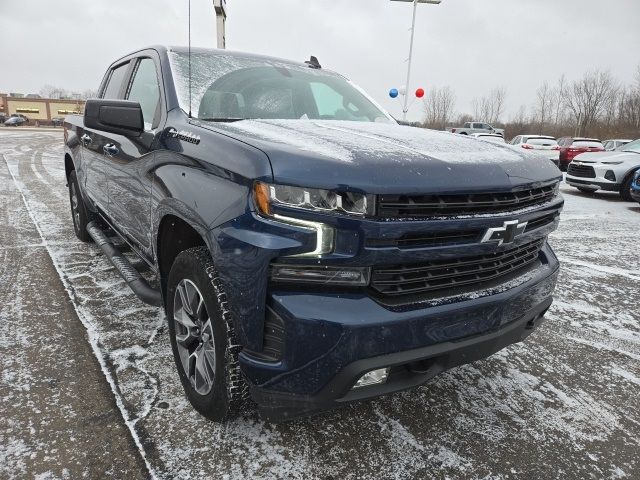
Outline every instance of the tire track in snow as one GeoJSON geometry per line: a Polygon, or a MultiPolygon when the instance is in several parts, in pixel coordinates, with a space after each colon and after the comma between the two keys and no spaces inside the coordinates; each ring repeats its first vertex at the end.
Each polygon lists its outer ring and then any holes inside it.
{"type": "Polygon", "coordinates": [[[52,252],[46,239],[24,193],[23,184],[17,180],[6,158],[2,154],[2,159],[6,165],[15,186],[19,192],[24,203],[26,209],[39,235],[60,278],[80,320],[87,331],[88,338],[95,356],[99,363],[107,381],[110,386],[115,398],[116,404],[137,448],[145,463],[147,470],[152,478],[158,478],[155,470],[149,462],[141,440],[135,428],[135,420],[131,419],[118,388],[116,381],[109,369],[98,338],[95,332],[91,321],[82,308],[78,308],[77,299],[74,290],[60,266],[55,256],[52,252]]]}

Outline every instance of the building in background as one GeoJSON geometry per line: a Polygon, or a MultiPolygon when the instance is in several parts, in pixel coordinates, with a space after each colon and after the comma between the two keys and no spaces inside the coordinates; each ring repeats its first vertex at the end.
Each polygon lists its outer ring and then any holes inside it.
{"type": "Polygon", "coordinates": [[[82,114],[84,107],[84,100],[76,99],[60,99],[38,98],[34,95],[4,94],[0,93],[0,113],[7,117],[16,114],[21,114],[28,118],[31,125],[49,125],[53,124],[53,119],[72,114],[82,114]]]}

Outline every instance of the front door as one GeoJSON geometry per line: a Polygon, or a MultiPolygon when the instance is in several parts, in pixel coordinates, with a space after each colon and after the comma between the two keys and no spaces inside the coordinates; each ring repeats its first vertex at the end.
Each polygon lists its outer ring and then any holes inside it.
{"type": "Polygon", "coordinates": [[[163,117],[161,90],[156,62],[151,57],[136,58],[131,80],[123,98],[140,103],[142,109],[145,129],[140,137],[126,137],[114,134],[106,134],[108,141],[102,148],[109,175],[109,215],[112,222],[145,256],[152,259],[151,222],[151,171],[154,165],[154,150],[161,131],[160,124],[163,117]]]}
{"type": "MultiPolygon", "coordinates": [[[[79,180],[83,186],[83,191],[87,193],[95,205],[103,212],[109,214],[109,197],[108,192],[109,180],[106,160],[103,153],[108,142],[107,133],[99,131],[85,129],[79,133],[82,146],[84,171],[79,180]]],[[[112,68],[102,92],[101,98],[108,99],[117,99],[121,98],[125,82],[129,76],[130,62],[126,61],[112,68]]]]}

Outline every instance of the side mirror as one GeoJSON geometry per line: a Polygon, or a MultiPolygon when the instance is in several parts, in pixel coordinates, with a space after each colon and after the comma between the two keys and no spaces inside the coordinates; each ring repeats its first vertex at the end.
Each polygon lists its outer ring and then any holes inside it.
{"type": "Polygon", "coordinates": [[[141,107],[138,102],[119,100],[91,99],[85,103],[84,123],[86,128],[117,134],[130,137],[138,137],[144,131],[144,122],[141,107]]]}

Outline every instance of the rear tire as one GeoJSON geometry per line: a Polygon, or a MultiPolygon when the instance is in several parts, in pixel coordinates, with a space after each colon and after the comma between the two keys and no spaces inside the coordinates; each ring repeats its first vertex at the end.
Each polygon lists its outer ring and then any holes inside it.
{"type": "Polygon", "coordinates": [[[223,422],[233,418],[243,411],[249,402],[248,386],[241,372],[238,358],[241,348],[236,340],[231,314],[222,285],[210,255],[206,247],[195,247],[180,253],[173,264],[167,281],[166,310],[171,344],[179,376],[187,398],[195,409],[204,416],[216,422],[223,422]]]}
{"type": "Polygon", "coordinates": [[[72,170],[69,176],[68,182],[71,210],[75,234],[76,234],[77,238],[86,243],[92,242],[92,239],[86,229],[89,222],[93,219],[91,214],[87,208],[81,193],[75,170],[72,170]]]}
{"type": "Polygon", "coordinates": [[[635,172],[631,172],[625,179],[621,185],[621,188],[619,193],[621,197],[624,201],[633,202],[634,200],[632,197],[630,192],[633,179],[635,172]]]}

